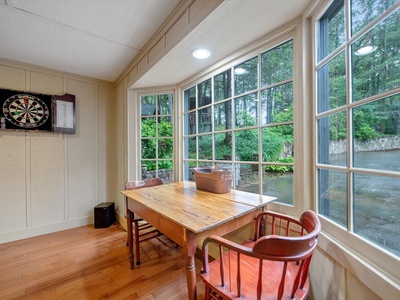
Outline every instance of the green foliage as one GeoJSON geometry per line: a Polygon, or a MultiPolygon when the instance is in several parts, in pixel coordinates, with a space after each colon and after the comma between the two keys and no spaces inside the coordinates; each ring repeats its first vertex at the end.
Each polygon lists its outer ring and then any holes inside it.
{"type": "MultiPolygon", "coordinates": [[[[268,165],[265,167],[265,171],[274,173],[278,173],[293,172],[293,166],[279,165],[268,165]]],[[[284,163],[293,163],[293,157],[289,156],[287,157],[278,159],[277,162],[284,163]]]]}
{"type": "Polygon", "coordinates": [[[293,41],[289,41],[285,43],[280,45],[273,49],[261,54],[261,73],[262,85],[268,85],[279,82],[289,79],[293,77],[293,41]]]}
{"type": "Polygon", "coordinates": [[[235,146],[236,151],[235,155],[239,157],[239,160],[246,161],[253,161],[253,155],[258,153],[258,134],[257,130],[252,129],[254,130],[246,130],[238,131],[236,134],[236,148],[235,146]]]}
{"type": "Polygon", "coordinates": [[[210,135],[202,135],[204,136],[199,136],[198,149],[200,158],[205,159],[212,159],[212,136],[210,135]]]}
{"type": "Polygon", "coordinates": [[[236,116],[236,122],[237,126],[241,127],[254,126],[257,124],[257,120],[253,117],[245,110],[241,111],[236,116]]]}
{"type": "MultiPolygon", "coordinates": [[[[156,159],[156,148],[158,151],[158,159],[172,159],[170,160],[159,160],[159,168],[161,169],[172,168],[173,166],[172,160],[173,154],[173,138],[172,140],[173,132],[172,123],[167,119],[158,123],[158,139],[156,138],[157,126],[156,122],[156,118],[153,117],[149,118],[142,118],[141,129],[142,138],[141,141],[141,155],[142,159],[156,159]],[[160,138],[162,137],[171,137],[169,138],[160,138]],[[158,150],[156,144],[158,141],[158,150]]],[[[156,161],[146,161],[148,171],[156,169],[156,161]]]]}
{"type": "Polygon", "coordinates": [[[283,144],[285,140],[284,136],[281,134],[277,128],[272,127],[267,129],[264,129],[263,132],[262,146],[263,148],[263,160],[266,161],[277,161],[281,154],[283,146],[283,144]]]}
{"type": "MultiPolygon", "coordinates": [[[[161,169],[173,169],[173,161],[169,160],[159,160],[158,163],[158,168],[161,169]]],[[[147,169],[148,171],[152,171],[156,169],[156,162],[154,161],[143,161],[142,165],[147,165],[147,169]]]]}
{"type": "MultiPolygon", "coordinates": [[[[168,160],[168,161],[159,160],[158,163],[158,168],[161,169],[173,169],[173,162],[168,160]]],[[[144,161],[147,166],[147,170],[150,171],[156,170],[156,162],[154,161],[144,161]]]]}
{"type": "Polygon", "coordinates": [[[215,140],[216,158],[223,159],[228,157],[232,158],[232,149],[231,136],[231,132],[223,134],[218,134],[215,136],[215,140]]]}
{"type": "Polygon", "coordinates": [[[370,139],[374,138],[378,136],[377,132],[367,124],[363,124],[363,125],[359,127],[357,131],[355,131],[355,138],[356,138],[362,141],[366,141],[370,139]]]}
{"type": "MultiPolygon", "coordinates": [[[[400,84],[400,70],[398,66],[400,41],[399,37],[400,31],[399,23],[400,19],[400,13],[398,10],[378,24],[368,33],[363,35],[352,44],[351,55],[351,71],[352,75],[351,82],[351,95],[349,95],[345,80],[346,68],[345,52],[340,53],[327,64],[328,70],[320,69],[320,73],[327,76],[326,81],[322,78],[320,89],[328,89],[327,94],[329,98],[329,110],[346,105],[346,98],[350,98],[352,103],[398,88],[400,84]],[[376,50],[371,54],[359,56],[354,54],[355,50],[359,49],[371,43],[376,46],[376,50]]],[[[353,134],[355,138],[364,141],[388,135],[395,135],[399,133],[399,105],[394,103],[400,98],[394,96],[358,106],[353,109],[353,134]]],[[[359,2],[356,10],[352,12],[352,32],[356,33],[383,12],[396,2],[396,0],[382,1],[375,1],[370,0],[359,2]]],[[[330,53],[344,43],[344,8],[335,16],[329,20],[328,52],[323,55],[330,53]]],[[[330,140],[346,139],[346,119],[344,115],[337,117],[331,115],[329,125],[330,140]]],[[[322,97],[321,101],[328,101],[322,97]]]]}
{"type": "Polygon", "coordinates": [[[346,114],[343,112],[339,113],[337,113],[330,116],[329,118],[330,124],[329,128],[330,140],[333,141],[344,139],[346,139],[347,134],[346,119],[346,114]]]}
{"type": "Polygon", "coordinates": [[[141,128],[141,136],[144,137],[155,137],[156,131],[156,119],[153,117],[149,118],[144,118],[142,119],[141,128]]]}
{"type": "Polygon", "coordinates": [[[370,125],[374,118],[373,117],[371,109],[367,109],[369,108],[368,106],[364,106],[362,110],[354,110],[353,114],[354,124],[354,137],[362,141],[366,141],[370,139],[374,138],[378,136],[378,134],[371,125],[370,125]]]}
{"type": "Polygon", "coordinates": [[[173,162],[171,161],[164,161],[162,160],[158,162],[159,166],[159,169],[173,169],[173,162]]]}
{"type": "Polygon", "coordinates": [[[258,63],[258,59],[259,58],[255,57],[235,67],[236,68],[244,69],[246,72],[243,74],[234,76],[235,95],[239,95],[249,91],[251,91],[257,88],[258,63]]]}
{"type": "Polygon", "coordinates": [[[159,123],[158,128],[158,136],[161,137],[172,137],[173,135],[173,127],[171,122],[169,121],[163,121],[159,123]]]}
{"type": "Polygon", "coordinates": [[[142,158],[145,159],[154,159],[156,155],[156,140],[154,139],[142,139],[141,144],[142,158]]]}

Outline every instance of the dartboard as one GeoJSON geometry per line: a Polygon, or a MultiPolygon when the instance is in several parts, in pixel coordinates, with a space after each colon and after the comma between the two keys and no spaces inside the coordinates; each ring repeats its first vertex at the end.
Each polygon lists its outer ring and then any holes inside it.
{"type": "Polygon", "coordinates": [[[46,104],[42,100],[37,97],[32,95],[22,94],[17,94],[12,96],[5,101],[3,105],[3,112],[8,121],[15,125],[19,127],[26,128],[33,128],[38,127],[46,122],[49,116],[49,110],[46,104]]]}

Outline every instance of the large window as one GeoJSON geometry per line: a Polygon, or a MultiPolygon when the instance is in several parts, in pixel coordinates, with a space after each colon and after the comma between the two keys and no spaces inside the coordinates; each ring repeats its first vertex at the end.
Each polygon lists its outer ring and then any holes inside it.
{"type": "Polygon", "coordinates": [[[317,202],[318,212],[333,223],[367,242],[396,256],[400,256],[400,196],[400,25],[400,15],[399,2],[395,0],[376,0],[372,1],[358,0],[346,1],[340,0],[334,2],[318,21],[317,28],[317,51],[316,74],[317,84],[316,119],[317,149],[316,153],[317,185],[317,202]]]}
{"type": "Polygon", "coordinates": [[[218,166],[232,170],[234,176],[233,188],[245,191],[264,194],[278,197],[278,202],[293,205],[294,135],[293,124],[293,41],[289,40],[232,67],[210,78],[191,87],[184,91],[184,146],[185,180],[193,180],[193,168],[197,166],[218,166]]]}
{"type": "Polygon", "coordinates": [[[140,153],[141,163],[141,175],[142,179],[157,177],[162,178],[164,182],[173,182],[173,94],[159,94],[157,95],[146,95],[140,97],[141,124],[141,140],[141,149],[140,153]]]}

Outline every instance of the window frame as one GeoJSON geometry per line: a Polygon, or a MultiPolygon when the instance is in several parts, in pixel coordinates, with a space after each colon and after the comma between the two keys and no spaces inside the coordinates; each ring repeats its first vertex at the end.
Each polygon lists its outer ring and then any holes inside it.
{"type": "Polygon", "coordinates": [[[172,114],[173,118],[173,134],[172,138],[173,142],[173,157],[172,161],[174,166],[173,170],[172,181],[176,181],[179,178],[178,173],[179,168],[177,162],[179,161],[178,140],[177,142],[178,130],[177,106],[176,87],[168,86],[168,87],[128,90],[127,101],[127,132],[128,140],[126,141],[127,149],[126,165],[128,180],[142,180],[141,173],[141,96],[171,94],[173,98],[173,102],[172,106],[173,112],[172,114]]]}
{"type": "MultiPolygon", "coordinates": [[[[275,32],[265,37],[266,42],[259,44],[250,51],[246,50],[243,55],[238,54],[236,59],[231,61],[229,64],[219,67],[200,77],[195,78],[179,87],[180,103],[180,128],[180,132],[185,133],[184,122],[184,107],[185,91],[211,78],[237,66],[257,56],[291,40],[293,49],[293,73],[292,77],[293,89],[293,108],[294,142],[296,146],[296,158],[294,161],[294,170],[293,174],[294,178],[293,186],[294,194],[293,205],[289,205],[281,203],[270,203],[267,208],[280,212],[296,216],[300,216],[303,211],[311,208],[311,190],[308,188],[311,184],[311,174],[309,168],[304,169],[305,161],[309,162],[310,148],[307,139],[303,133],[303,128],[308,128],[307,123],[310,111],[304,111],[301,107],[308,106],[304,101],[304,96],[306,92],[302,87],[304,78],[302,76],[305,64],[297,53],[302,50],[301,42],[302,32],[302,28],[298,26],[298,19],[291,22],[283,33],[277,36],[275,32]],[[303,175],[299,176],[300,172],[303,175]]],[[[181,146],[182,150],[180,173],[182,179],[184,178],[185,166],[185,161],[183,153],[184,138],[185,134],[182,134],[181,146]]],[[[253,93],[254,91],[235,96],[232,85],[232,99],[253,93]]],[[[257,93],[268,88],[264,87],[257,87],[257,93]]],[[[267,127],[258,125],[259,129],[267,127]]],[[[283,125],[278,122],[276,125],[283,125]]],[[[233,164],[236,161],[232,160],[233,164]]]]}
{"type": "MultiPolygon", "coordinates": [[[[390,14],[399,6],[399,3],[393,6],[354,35],[350,36],[350,25],[346,25],[349,21],[350,11],[350,1],[344,1],[346,37],[344,43],[324,58],[319,60],[318,44],[319,22],[334,1],[330,1],[323,3],[318,7],[316,12],[311,17],[311,34],[313,58],[311,72],[313,91],[313,122],[312,126],[313,138],[313,178],[314,184],[313,193],[314,205],[317,212],[319,211],[318,180],[318,171],[323,166],[322,170],[338,170],[346,172],[347,175],[351,174],[358,169],[349,164],[349,156],[352,150],[350,127],[349,121],[347,124],[347,166],[343,167],[323,165],[318,163],[318,120],[324,116],[330,115],[334,112],[345,111],[348,120],[352,120],[350,113],[353,107],[378,99],[383,99],[382,94],[372,96],[364,100],[360,100],[350,104],[351,82],[351,78],[346,74],[346,105],[341,107],[322,112],[318,112],[318,98],[317,73],[320,66],[324,65],[343,51],[345,51],[346,59],[346,70],[350,70],[351,59],[348,54],[351,50],[352,43],[390,14]]],[[[381,279],[388,280],[399,283],[400,273],[400,259],[388,251],[383,249],[348,229],[353,227],[352,218],[347,218],[348,222],[345,228],[334,222],[323,215],[318,214],[321,220],[322,228],[322,238],[319,244],[321,248],[338,261],[344,261],[343,264],[346,268],[351,269],[356,268],[351,264],[351,260],[355,258],[361,263],[361,267],[356,267],[357,271],[364,269],[373,269],[376,275],[375,280],[381,279]],[[342,249],[345,256],[349,256],[347,260],[339,256],[335,249],[336,247],[342,249]],[[335,247],[332,246],[334,242],[335,247]]],[[[366,282],[371,281],[368,277],[371,273],[364,272],[360,271],[359,278],[366,282]]],[[[366,171],[366,173],[374,175],[380,175],[380,171],[366,171]]],[[[352,176],[347,176],[347,186],[352,185],[352,176]]],[[[351,206],[352,201],[349,197],[349,192],[347,192],[347,205],[351,206]]],[[[391,91],[394,95],[399,93],[400,89],[398,88],[391,91]]]]}

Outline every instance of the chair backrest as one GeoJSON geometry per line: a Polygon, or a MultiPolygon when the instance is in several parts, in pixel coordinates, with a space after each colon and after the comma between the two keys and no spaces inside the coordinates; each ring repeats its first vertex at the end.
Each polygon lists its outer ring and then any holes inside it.
{"type": "Polygon", "coordinates": [[[152,179],[148,179],[140,181],[130,181],[126,182],[125,187],[126,190],[131,190],[136,189],[153,186],[160,185],[164,184],[161,178],[150,178],[152,179]]]}
{"type": "Polygon", "coordinates": [[[299,220],[282,214],[267,211],[259,213],[255,223],[255,238],[247,241],[240,245],[217,236],[212,236],[206,239],[203,244],[203,279],[207,286],[212,286],[211,290],[216,290],[226,298],[242,297],[246,299],[261,299],[261,296],[271,296],[279,300],[283,296],[299,299],[305,298],[308,293],[308,272],[312,254],[317,245],[317,239],[321,226],[317,215],[312,211],[307,211],[303,213],[299,220]],[[209,265],[208,260],[208,243],[214,243],[219,246],[220,257],[209,265]]]}
{"type": "Polygon", "coordinates": [[[252,250],[254,254],[258,254],[270,260],[276,260],[297,261],[308,257],[314,250],[317,244],[317,238],[321,227],[320,222],[315,212],[308,210],[303,213],[299,220],[285,215],[273,212],[261,212],[257,217],[255,224],[255,243],[252,250]]]}
{"type": "MultiPolygon", "coordinates": [[[[163,182],[161,178],[149,178],[151,179],[147,179],[140,181],[130,181],[126,182],[125,186],[125,190],[132,190],[137,189],[154,186],[161,185],[163,184],[163,182]]],[[[125,197],[125,208],[129,207],[128,206],[127,201],[128,203],[128,197],[125,197]]]]}

